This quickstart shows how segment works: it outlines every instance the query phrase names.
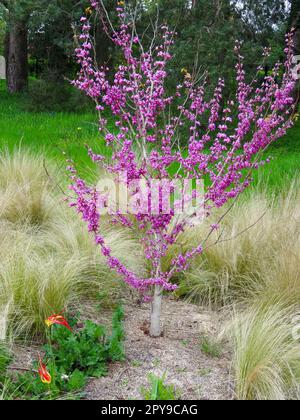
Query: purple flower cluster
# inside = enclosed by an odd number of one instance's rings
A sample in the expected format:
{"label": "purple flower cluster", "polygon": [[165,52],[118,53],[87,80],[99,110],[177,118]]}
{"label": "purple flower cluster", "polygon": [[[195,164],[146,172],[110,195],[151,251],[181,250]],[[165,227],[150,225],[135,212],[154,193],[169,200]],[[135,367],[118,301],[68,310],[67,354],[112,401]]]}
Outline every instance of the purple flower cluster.
{"label": "purple flower cluster", "polygon": [[[157,27],[153,41],[146,50],[122,2],[118,2],[117,12],[119,23],[117,30],[103,19],[102,2],[91,1],[92,8],[101,14],[104,28],[123,56],[122,63],[115,70],[104,67],[98,68],[94,60],[90,20],[85,16],[81,20],[80,46],[75,50],[80,70],[74,85],[95,101],[99,117],[99,129],[112,153],[110,160],[89,150],[92,160],[99,162],[112,174],[126,173],[128,182],[138,179],[162,179],[169,176],[172,164],[179,168],[173,179],[208,179],[204,199],[205,213],[208,217],[213,207],[222,207],[231,199],[235,198],[251,183],[253,170],[268,162],[260,159],[259,154],[273,142],[283,136],[293,123],[294,102],[293,95],[295,84],[292,72],[292,53],[293,47],[292,34],[286,35],[286,62],[275,66],[273,72],[260,83],[256,80],[247,81],[239,42],[234,46],[237,57],[236,74],[237,86],[235,94],[229,102],[224,100],[225,81],[220,79],[211,99],[207,99],[205,77],[198,83],[196,76],[183,69],[183,80],[171,97],[166,92],[166,80],[170,77],[167,64],[172,58],[171,52],[175,33],[164,25]],[[99,193],[79,178],[75,170],[71,168],[72,187],[77,199],[72,203],[82,215],[107,261],[108,266],[122,276],[125,282],[147,294],[153,285],[160,285],[163,289],[171,291],[177,287],[171,283],[173,274],[187,269],[190,260],[204,251],[201,245],[175,258],[169,271],[164,273],[161,267],[162,258],[166,255],[170,246],[176,243],[181,233],[190,225],[188,220],[176,219],[174,213],[157,215],[140,213],[133,215],[141,233],[141,241],[146,257],[151,263],[149,278],[145,279],[127,269],[112,253],[101,234],[101,219],[97,205]],[[133,227],[132,216],[117,213],[111,216],[113,222],[129,228]],[[183,151],[180,146],[180,136],[182,132],[188,133],[187,149]],[[112,130],[106,119],[109,113],[116,127]],[[219,224],[212,224],[211,231],[218,230]],[[176,111],[171,116],[170,108]]]}

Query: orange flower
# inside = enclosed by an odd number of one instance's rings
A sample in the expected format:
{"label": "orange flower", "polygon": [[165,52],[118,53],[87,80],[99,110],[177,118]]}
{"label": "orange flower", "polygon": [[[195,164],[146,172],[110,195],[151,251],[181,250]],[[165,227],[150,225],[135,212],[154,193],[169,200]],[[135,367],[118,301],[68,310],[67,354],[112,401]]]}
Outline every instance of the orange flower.
{"label": "orange flower", "polygon": [[55,324],[64,326],[71,331],[72,331],[72,329],[65,318],[60,314],[55,314],[49,317],[45,320],[45,324],[50,328],[51,326]]}
{"label": "orange flower", "polygon": [[39,367],[38,372],[40,376],[42,383],[50,385],[52,380],[50,373],[47,370],[46,366],[42,361],[40,354],[38,355],[39,359]]}

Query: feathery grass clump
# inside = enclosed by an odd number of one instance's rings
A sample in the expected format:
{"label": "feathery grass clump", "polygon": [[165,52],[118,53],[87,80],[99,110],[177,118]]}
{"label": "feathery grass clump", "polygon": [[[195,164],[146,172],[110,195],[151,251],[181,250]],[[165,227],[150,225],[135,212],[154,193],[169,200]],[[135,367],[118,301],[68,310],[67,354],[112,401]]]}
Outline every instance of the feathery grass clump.
{"label": "feathery grass clump", "polygon": [[[78,221],[69,225],[58,224],[36,235],[18,235],[18,242],[10,245],[9,250],[0,262],[0,304],[9,306],[9,317],[21,332],[43,331],[44,321],[49,314],[58,312],[69,305],[76,306],[83,297],[91,297],[95,298],[97,294],[108,295],[113,299],[113,294],[120,294],[122,285],[115,273],[109,269],[100,254],[92,239],[86,232],[86,228]],[[142,269],[142,264],[137,257],[140,251],[136,243],[121,232],[108,231],[107,236],[107,242],[117,255],[124,259],[124,254],[129,265],[136,270]]]}
{"label": "feathery grass clump", "polygon": [[[266,191],[255,191],[238,201],[222,223],[222,228],[211,237],[204,254],[196,260],[180,279],[179,295],[200,303],[216,307],[235,305],[239,310],[232,328],[233,356],[233,369],[235,376],[237,398],[244,400],[270,400],[299,399],[300,367],[300,351],[299,342],[293,336],[294,320],[299,320],[300,278],[300,215],[299,182],[294,181],[287,190],[276,197]],[[208,226],[204,224],[181,236],[180,247],[184,251],[196,245],[199,240],[207,235]],[[165,260],[164,264],[169,264],[173,257],[172,251]],[[213,245],[222,232],[219,243]],[[215,215],[216,220],[221,215]]]}
{"label": "feathery grass clump", "polygon": [[[179,294],[187,296],[195,301],[216,306],[229,304],[234,301],[247,299],[253,295],[264,293],[268,294],[270,290],[277,289],[279,294],[285,291],[298,297],[300,292],[300,248],[299,244],[300,232],[300,209],[299,190],[296,182],[291,185],[287,194],[277,197],[268,197],[267,194],[254,192],[249,196],[237,202],[222,224],[222,228],[209,240],[212,244],[222,232],[218,245],[208,246],[203,255],[194,262],[181,279]],[[192,237],[200,238],[204,236],[208,226],[204,224],[193,229],[190,235],[183,236],[180,246],[184,248],[191,247],[195,242]],[[172,261],[172,252],[168,259]]]}
{"label": "feathery grass clump", "polygon": [[241,400],[281,400],[297,398],[297,385],[299,381],[300,363],[300,349],[299,344],[292,335],[292,320],[297,308],[287,306],[285,301],[273,299],[273,301],[257,303],[241,315],[237,315],[233,328],[234,350],[233,364],[235,373],[237,397]]}
{"label": "feathery grass clump", "polygon": [[[75,308],[82,298],[100,295],[108,298],[112,301],[115,295],[119,296],[124,287],[115,273],[109,269],[84,224],[55,191],[51,180],[45,170],[42,157],[19,151],[12,155],[6,154],[0,159],[0,289],[0,319],[5,316],[6,320],[1,330],[14,326],[14,335],[44,332],[44,319],[52,313],[57,313],[70,305]],[[122,260],[135,272],[143,272],[145,267],[137,241],[124,231],[107,226],[105,236],[108,244],[116,256]]]}
{"label": "feathery grass clump", "polygon": [[0,155],[0,218],[8,221],[12,223],[24,223],[39,226],[46,222],[51,218],[56,202],[53,197],[53,185],[47,174],[42,157],[35,154],[28,154],[19,148],[12,154],[6,151]]}

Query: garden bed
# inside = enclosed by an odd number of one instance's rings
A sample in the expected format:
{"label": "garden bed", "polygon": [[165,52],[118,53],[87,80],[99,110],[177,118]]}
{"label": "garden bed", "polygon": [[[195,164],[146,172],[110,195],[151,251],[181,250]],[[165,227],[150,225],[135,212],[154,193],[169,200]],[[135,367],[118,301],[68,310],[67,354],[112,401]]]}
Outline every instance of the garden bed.
{"label": "garden bed", "polygon": [[153,339],[147,334],[148,330],[147,321],[149,317],[149,305],[138,306],[129,305],[126,310],[125,328],[126,334],[126,362],[111,365],[108,376],[103,378],[90,380],[86,390],[86,398],[93,400],[117,400],[142,399],[141,389],[148,387],[148,377],[151,372],[161,378],[166,373],[166,383],[173,384],[180,395],[180,399],[205,400],[213,400],[230,399],[234,398],[233,387],[233,382],[230,372],[230,356],[228,351],[223,345],[220,349],[221,357],[214,357],[201,351],[201,337],[213,337],[219,332],[221,313],[203,310],[197,306],[180,301],[170,300],[164,301],[163,314],[164,334],[161,338]]}

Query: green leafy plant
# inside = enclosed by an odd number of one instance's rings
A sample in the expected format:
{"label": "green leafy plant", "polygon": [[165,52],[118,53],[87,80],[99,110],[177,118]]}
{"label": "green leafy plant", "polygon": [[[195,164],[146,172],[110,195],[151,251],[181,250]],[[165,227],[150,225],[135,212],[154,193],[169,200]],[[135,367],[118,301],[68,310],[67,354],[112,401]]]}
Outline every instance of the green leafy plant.
{"label": "green leafy plant", "polygon": [[[51,384],[47,385],[42,383],[37,373],[26,372],[25,374],[18,374],[14,381],[10,381],[9,386],[10,394],[13,395],[15,400],[16,396],[26,400],[51,400],[60,398],[63,399],[79,399],[83,396],[82,392],[87,380],[85,372],[82,372],[77,369],[75,370],[69,375],[64,374],[53,362],[49,362],[47,367],[52,379]],[[34,366],[34,371],[37,366]]]}
{"label": "green leafy plant", "polygon": [[169,385],[165,384],[166,375],[165,373],[161,378],[151,373],[148,378],[150,386],[147,388],[141,388],[141,394],[145,400],[156,400],[160,401],[167,400],[178,400],[180,396],[179,392],[176,390],[174,385]]}
{"label": "green leafy plant", "polygon": [[125,352],[123,343],[125,336],[123,323],[124,315],[124,310],[120,305],[116,310],[113,315],[112,326],[112,335],[110,339],[109,350],[109,356],[112,362],[119,361],[123,361],[125,358]]}
{"label": "green leafy plant", "polygon": [[[60,325],[53,325],[51,328],[51,336],[48,344],[44,346],[45,356],[44,356],[47,366],[47,370],[51,376],[51,384],[43,384],[37,372],[39,366],[37,361],[34,365],[32,372],[27,372],[10,379],[9,384],[9,393],[14,395],[14,398],[19,396],[23,399],[52,399],[73,397],[72,399],[80,398],[88,377],[99,377],[107,375],[107,364],[110,362],[121,361],[125,359],[125,354],[123,342],[125,336],[123,324],[124,312],[122,308],[118,307],[113,315],[111,336],[108,335],[105,327],[97,324],[89,320],[85,321],[82,328],[76,329],[77,321],[75,318],[70,320],[70,326],[75,329],[71,331]],[[0,348],[0,373],[2,364],[1,359],[2,352]]]}
{"label": "green leafy plant", "polygon": [[83,328],[74,334],[65,328],[58,326],[54,326],[52,330],[52,344],[45,345],[46,356],[54,361],[59,372],[69,375],[76,370],[83,371],[88,376],[100,377],[106,374],[106,362],[109,358],[109,351],[108,353],[109,344],[106,335],[106,331],[104,327],[96,324],[91,321],[86,321]]}
{"label": "green leafy plant", "polygon": [[68,83],[63,81],[54,81],[48,78],[31,80],[29,84],[28,92],[25,99],[26,110],[30,112],[88,112],[93,108],[85,96],[70,87]]}
{"label": "green leafy plant", "polygon": [[[107,363],[110,361],[123,361],[125,356],[123,341],[125,336],[123,324],[124,314],[123,308],[119,306],[113,314],[112,327],[112,333],[109,338],[106,328],[89,320],[85,321],[83,328],[76,331],[74,333],[65,328],[56,325],[52,327],[51,343],[45,346],[46,355],[49,359],[53,360],[58,371],[63,374],[70,375],[75,371],[84,372],[85,376],[96,377],[100,377],[106,375],[107,371]],[[76,325],[76,321],[72,320],[70,325]]]}

